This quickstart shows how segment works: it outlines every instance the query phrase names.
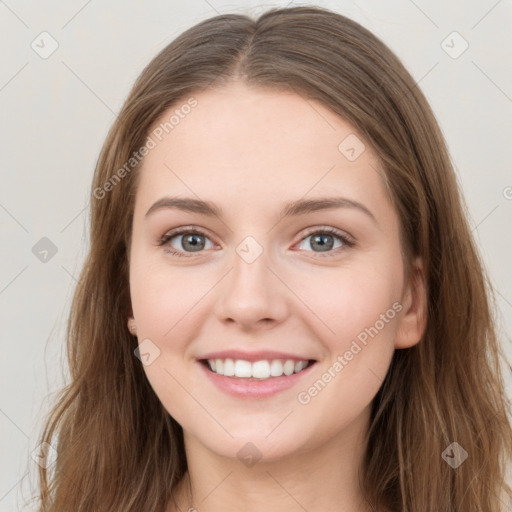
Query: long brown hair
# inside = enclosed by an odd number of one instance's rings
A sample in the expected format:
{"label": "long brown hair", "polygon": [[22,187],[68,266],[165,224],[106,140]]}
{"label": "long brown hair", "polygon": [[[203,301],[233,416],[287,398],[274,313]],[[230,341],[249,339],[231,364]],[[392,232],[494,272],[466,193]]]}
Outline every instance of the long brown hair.
{"label": "long brown hair", "polygon": [[[218,15],[189,29],[163,49],[140,74],[109,133],[97,162],[91,190],[90,247],[73,299],[67,330],[67,343],[70,383],[62,390],[48,416],[40,442],[53,445],[58,457],[47,470],[40,466],[38,496],[41,512],[164,511],[176,484],[187,469],[181,426],[164,409],[148,382],[139,359],[133,355],[138,341],[126,329],[131,310],[128,272],[134,202],[139,164],[131,160],[146,143],[150,128],[167,109],[212,86],[238,80],[255,87],[289,90],[323,104],[353,125],[380,157],[391,198],[400,218],[406,267],[416,255],[423,259],[428,291],[427,329],[419,344],[408,349],[396,350],[383,385],[373,401],[362,485],[367,499],[377,507],[406,512],[501,511],[512,492],[505,479],[505,469],[512,451],[512,436],[500,358],[505,357],[496,334],[493,293],[468,226],[467,214],[442,134],[423,93],[395,55],[368,30],[344,16],[316,6],[268,10],[255,20],[243,15]],[[446,452],[453,458],[454,441],[469,454],[456,469],[446,462]]]}

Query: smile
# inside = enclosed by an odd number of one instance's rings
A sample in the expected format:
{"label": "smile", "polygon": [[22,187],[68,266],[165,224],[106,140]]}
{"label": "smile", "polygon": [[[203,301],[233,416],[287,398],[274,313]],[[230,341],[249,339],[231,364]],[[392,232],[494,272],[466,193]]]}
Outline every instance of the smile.
{"label": "smile", "polygon": [[305,360],[295,361],[290,359],[286,360],[279,359],[267,360],[261,360],[253,362],[241,359],[235,359],[228,358],[224,359],[209,359],[202,362],[208,365],[209,369],[216,374],[227,377],[262,380],[280,377],[284,375],[289,376],[300,372],[314,362],[310,360]]}
{"label": "smile", "polygon": [[198,366],[206,378],[211,383],[219,390],[238,399],[265,399],[284,391],[295,387],[312,372],[316,366],[317,360],[299,360],[279,359],[257,360],[253,362],[242,359],[235,359],[231,358],[217,359],[205,359],[197,360]]}

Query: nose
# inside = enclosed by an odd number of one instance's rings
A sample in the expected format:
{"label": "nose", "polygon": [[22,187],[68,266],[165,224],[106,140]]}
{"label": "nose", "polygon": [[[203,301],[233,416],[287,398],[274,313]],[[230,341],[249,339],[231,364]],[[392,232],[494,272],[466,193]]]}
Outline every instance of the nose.
{"label": "nose", "polygon": [[224,323],[230,323],[237,324],[241,330],[247,331],[270,328],[282,322],[288,314],[286,287],[279,278],[276,271],[271,268],[264,252],[254,261],[250,263],[235,253],[233,260],[233,266],[221,285],[221,291],[219,299],[216,304],[216,314],[218,319]]}

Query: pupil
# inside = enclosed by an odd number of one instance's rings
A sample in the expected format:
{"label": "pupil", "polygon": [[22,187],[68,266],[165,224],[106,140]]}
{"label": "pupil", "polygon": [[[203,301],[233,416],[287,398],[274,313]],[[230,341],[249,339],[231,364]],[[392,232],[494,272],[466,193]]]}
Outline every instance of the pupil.
{"label": "pupil", "polygon": [[[313,247],[313,244],[318,242],[321,245],[319,245],[322,250],[327,250],[331,249],[333,245],[332,241],[332,236],[328,235],[317,235],[313,237],[312,245]],[[330,243],[325,242],[325,238],[327,238],[331,239]]]}
{"label": "pupil", "polygon": [[197,239],[201,237],[201,235],[192,234],[184,238],[184,248],[187,244],[191,244],[190,247],[194,249],[202,249],[204,245],[197,241]]}

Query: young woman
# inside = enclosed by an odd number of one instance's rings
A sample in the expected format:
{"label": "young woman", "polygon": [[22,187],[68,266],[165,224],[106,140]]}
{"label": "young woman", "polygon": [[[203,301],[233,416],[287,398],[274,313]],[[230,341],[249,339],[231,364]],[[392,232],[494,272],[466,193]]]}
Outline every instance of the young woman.
{"label": "young woman", "polygon": [[506,510],[512,494],[504,475],[512,450],[512,435],[500,361],[502,354],[493,323],[491,291],[474,243],[443,137],[424,96],[395,55],[371,33],[350,19],[318,7],[269,10],[256,20],[240,15],[221,15],[205,21],[185,32],[156,56],[138,78],[108,136],[98,161],[92,187],[90,250],[76,290],[68,327],[71,380],[50,415],[41,440],[56,449],[56,463],[40,470],[40,511],[249,511],[310,511],[496,512]]}

